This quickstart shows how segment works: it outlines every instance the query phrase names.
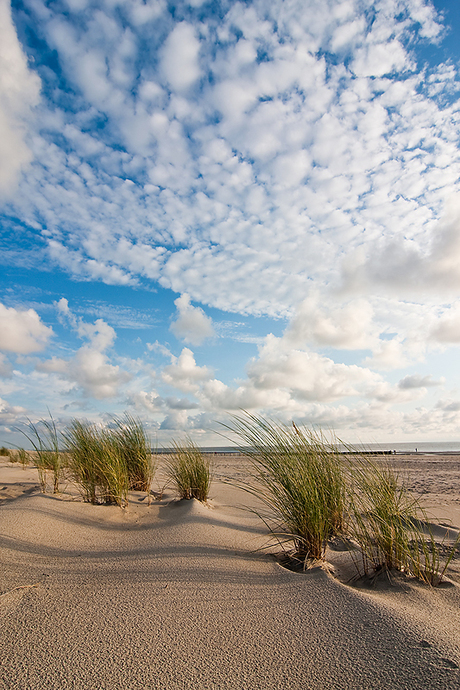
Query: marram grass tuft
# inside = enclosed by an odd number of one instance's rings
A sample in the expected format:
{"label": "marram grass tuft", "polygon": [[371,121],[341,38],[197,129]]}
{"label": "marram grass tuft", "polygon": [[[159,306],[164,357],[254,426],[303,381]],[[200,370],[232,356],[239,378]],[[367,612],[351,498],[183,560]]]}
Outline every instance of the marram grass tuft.
{"label": "marram grass tuft", "polygon": [[232,416],[232,424],[224,426],[238,438],[241,451],[252,460],[252,484],[245,489],[260,499],[268,510],[259,516],[270,526],[270,530],[282,542],[293,541],[295,554],[299,559],[323,559],[328,539],[332,536],[343,531],[345,515],[345,482],[340,455],[336,452],[334,444],[327,442],[321,433],[299,429],[294,425],[290,427],[245,412],[245,416]]}
{"label": "marram grass tuft", "polygon": [[197,446],[188,438],[185,443],[173,442],[173,451],[166,464],[167,477],[171,480],[178,494],[180,499],[190,499],[195,498],[202,502],[206,502],[209,494],[211,479],[211,468],[209,459],[205,457]]}

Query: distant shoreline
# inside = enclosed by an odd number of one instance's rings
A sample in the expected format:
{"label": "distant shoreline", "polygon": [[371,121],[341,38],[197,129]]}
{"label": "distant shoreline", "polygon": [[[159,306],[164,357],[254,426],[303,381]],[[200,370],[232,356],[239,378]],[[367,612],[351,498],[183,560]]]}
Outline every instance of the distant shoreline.
{"label": "distant shoreline", "polygon": [[[419,456],[426,455],[443,456],[447,455],[454,456],[460,455],[460,449],[456,450],[424,450],[423,448],[410,450],[392,449],[361,449],[357,448],[353,450],[339,450],[338,452],[342,455],[388,456],[403,456],[408,455]],[[242,449],[220,449],[200,448],[201,452],[206,455],[223,456],[245,456],[250,452]],[[173,448],[158,448],[151,451],[153,455],[169,455],[175,452]]]}

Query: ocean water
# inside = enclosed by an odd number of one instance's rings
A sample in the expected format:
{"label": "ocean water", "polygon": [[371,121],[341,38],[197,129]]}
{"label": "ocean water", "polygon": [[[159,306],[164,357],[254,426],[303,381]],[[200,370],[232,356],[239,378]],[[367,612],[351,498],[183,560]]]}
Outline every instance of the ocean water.
{"label": "ocean water", "polygon": [[[350,444],[352,449],[368,451],[394,451],[398,454],[409,453],[460,453],[460,441],[436,442],[413,442],[395,443],[391,442],[385,443]],[[240,453],[237,448],[230,446],[224,446],[220,447],[202,447],[201,450],[205,452],[230,453]],[[172,452],[170,448],[158,448],[153,452],[162,453]]]}
{"label": "ocean water", "polygon": [[460,441],[438,442],[413,442],[395,443],[391,442],[385,443],[361,444],[356,447],[368,450],[392,450],[397,452],[395,453],[412,453],[416,452],[423,453],[460,453]]}

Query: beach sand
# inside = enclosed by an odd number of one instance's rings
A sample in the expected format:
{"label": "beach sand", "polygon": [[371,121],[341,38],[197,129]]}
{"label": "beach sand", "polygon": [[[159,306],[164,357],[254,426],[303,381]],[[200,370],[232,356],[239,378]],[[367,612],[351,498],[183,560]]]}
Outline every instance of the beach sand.
{"label": "beach sand", "polygon": [[[344,583],[346,552],[328,550],[329,572],[321,567],[299,574],[282,568],[268,551],[259,549],[268,543],[267,530],[258,517],[240,507],[256,505],[250,495],[227,482],[247,482],[248,461],[241,456],[216,456],[210,505],[192,501],[175,502],[173,492],[166,488],[162,499],[149,504],[144,494],[132,492],[128,509],[84,504],[69,483],[59,495],[39,493],[37,469],[0,462],[0,578],[1,662],[0,689],[56,690],[105,688],[284,689],[458,689],[460,685],[460,560],[454,561],[447,583],[435,589],[411,580],[378,583],[373,590]],[[460,527],[460,456],[414,455],[393,457],[413,490],[425,497],[435,518],[454,527]],[[152,487],[156,490],[161,484],[161,472]]]}

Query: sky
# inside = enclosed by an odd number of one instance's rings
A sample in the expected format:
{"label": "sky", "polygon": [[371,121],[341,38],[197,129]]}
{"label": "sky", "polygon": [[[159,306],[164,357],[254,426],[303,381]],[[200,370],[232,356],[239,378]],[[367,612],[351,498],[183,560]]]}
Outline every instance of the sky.
{"label": "sky", "polygon": [[284,422],[331,430],[346,443],[460,440],[460,19],[457,0],[188,0],[0,0],[0,444],[22,444],[20,429],[51,414],[60,428],[75,418],[104,423],[127,412],[141,419],[154,443],[162,446],[187,435],[200,445],[226,445],[221,424],[244,410]]}

